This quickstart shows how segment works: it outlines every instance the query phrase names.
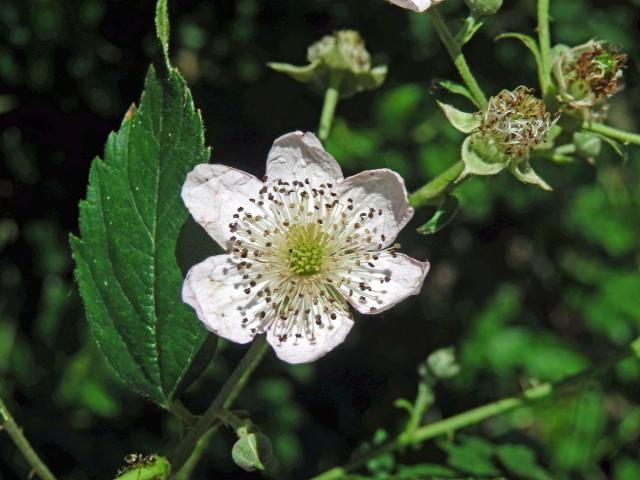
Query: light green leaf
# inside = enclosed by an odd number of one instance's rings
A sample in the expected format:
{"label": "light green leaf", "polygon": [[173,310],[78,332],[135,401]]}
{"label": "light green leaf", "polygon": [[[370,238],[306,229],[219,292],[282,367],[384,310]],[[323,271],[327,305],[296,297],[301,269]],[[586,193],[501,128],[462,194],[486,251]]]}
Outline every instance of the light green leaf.
{"label": "light green leaf", "polygon": [[472,136],[468,136],[462,144],[461,155],[464,165],[464,169],[458,180],[459,180],[469,175],[494,175],[502,171],[506,167],[506,163],[489,161],[482,158],[472,147]]}
{"label": "light green leaf", "polygon": [[155,20],[156,34],[162,45],[165,58],[168,64],[169,41],[170,29],[167,0],[158,0],[156,5]]}
{"label": "light green leaf", "polygon": [[450,105],[437,101],[438,104],[453,127],[464,133],[469,133],[481,126],[481,119],[479,116],[472,113],[468,113],[461,111]]}
{"label": "light green leaf", "polygon": [[209,151],[204,145],[202,120],[194,107],[190,92],[178,71],[173,69],[162,79],[150,67],[139,107],[132,106],[126,115],[118,132],[110,135],[106,146],[104,160],[97,158],[92,162],[87,197],[80,205],[80,238],[71,236],[71,244],[76,265],[75,273],[91,330],[101,350],[120,376],[130,387],[165,407],[200,373],[213,354],[216,338],[207,333],[192,311],[181,300],[182,275],[176,261],[176,244],[180,231],[188,216],[179,194],[186,175],[196,164],[208,162]]}
{"label": "light green leaf", "polygon": [[500,473],[493,463],[492,456],[495,447],[490,443],[478,437],[464,437],[459,444],[445,444],[441,446],[448,452],[448,459],[447,463],[452,467],[463,472],[476,476],[485,477],[495,477]]}
{"label": "light green leaf", "polygon": [[424,235],[427,235],[436,233],[448,225],[453,219],[459,210],[459,203],[456,197],[449,195],[445,195],[441,200],[433,216],[423,225],[417,229],[417,232]]}
{"label": "light green leaf", "polygon": [[475,101],[473,97],[469,91],[465,86],[455,82],[446,80],[444,81],[439,81],[438,85],[450,92],[459,95],[463,96],[468,99],[471,103],[475,105]]}
{"label": "light green leaf", "polygon": [[232,458],[237,465],[246,471],[265,470],[267,466],[272,460],[272,449],[270,441],[267,436],[261,433],[249,433],[243,435],[237,440],[232,449]]}

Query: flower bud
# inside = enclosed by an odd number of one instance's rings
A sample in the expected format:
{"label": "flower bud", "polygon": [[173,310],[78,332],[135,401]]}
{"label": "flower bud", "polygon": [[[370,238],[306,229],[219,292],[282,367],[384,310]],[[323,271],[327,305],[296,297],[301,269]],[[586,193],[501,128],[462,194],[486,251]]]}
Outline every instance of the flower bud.
{"label": "flower bud", "polygon": [[592,40],[584,44],[564,50],[554,62],[553,71],[559,101],[585,118],[592,119],[602,116],[606,110],[606,101],[621,89],[624,70],[627,62],[627,56],[621,53],[615,48],[603,42]]}
{"label": "flower bud", "polygon": [[503,0],[465,0],[465,2],[470,11],[473,16],[478,18],[486,16],[490,16],[495,14],[499,11],[503,4]]}

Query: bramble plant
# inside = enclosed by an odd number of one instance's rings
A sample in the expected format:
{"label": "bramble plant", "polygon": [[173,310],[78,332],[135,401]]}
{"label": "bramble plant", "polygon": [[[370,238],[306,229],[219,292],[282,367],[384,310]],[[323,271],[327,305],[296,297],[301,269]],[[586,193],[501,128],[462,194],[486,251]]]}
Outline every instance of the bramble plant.
{"label": "bramble plant", "polygon": [[[512,31],[496,36],[500,42],[516,40],[531,54],[538,75],[525,85],[502,85],[488,92],[475,78],[462,50],[485,24],[501,12],[503,0],[464,0],[469,13],[457,33],[449,29],[454,22],[443,15],[444,0],[388,0],[388,8],[405,8],[412,14],[429,17],[460,78],[439,83],[440,116],[450,124],[458,160],[411,193],[403,176],[389,168],[369,169],[344,177],[345,159],[330,154],[335,114],[343,100],[362,94],[375,96],[394,69],[374,62],[360,33],[354,30],[331,31],[307,48],[307,64],[268,63],[272,76],[280,73],[320,93],[318,136],[304,125],[275,139],[267,156],[264,177],[258,178],[232,165],[211,164],[211,150],[205,145],[203,120],[183,75],[172,62],[168,0],[157,0],[155,26],[161,54],[149,68],[139,103],[128,108],[118,131],[108,136],[103,157],[92,160],[86,197],[79,206],[79,234],[70,237],[76,280],[94,341],[124,384],[180,422],[181,438],[159,452],[142,446],[113,468],[117,479],[194,479],[198,463],[214,446],[209,442],[221,427],[235,432],[235,443],[227,453],[241,470],[285,478],[268,430],[248,412],[233,407],[271,346],[278,360],[299,365],[333,355],[351,331],[363,331],[380,314],[421,294],[431,265],[440,262],[437,250],[418,260],[403,253],[397,236],[433,235],[443,232],[460,211],[457,190],[472,177],[495,177],[507,169],[510,189],[536,189],[540,195],[556,196],[553,179],[543,178],[533,169],[548,162],[570,171],[580,161],[595,163],[606,145],[625,159],[628,145],[640,145],[640,135],[606,124],[612,101],[622,93],[629,58],[615,44],[598,38],[579,45],[554,45],[549,30],[549,0],[537,0],[537,38]],[[501,415],[538,405],[569,398],[580,386],[640,353],[639,333],[623,331],[616,356],[555,381],[529,380],[519,393],[442,419],[430,415],[439,390],[465,371],[452,347],[435,350],[417,368],[415,399],[397,399],[394,404],[404,415],[397,432],[382,424],[374,439],[343,458],[343,466],[328,466],[312,480],[352,479],[505,478],[541,479],[564,478],[547,469],[526,445],[517,443],[496,444],[482,437],[455,435],[467,428]],[[183,403],[185,392],[217,358],[219,338],[250,346],[202,413],[194,414]],[[187,222],[193,220],[224,251],[189,264],[185,275],[176,254]],[[50,480],[57,478],[29,442],[4,402],[0,399],[0,424],[39,478]],[[419,460],[413,465],[396,463],[430,440],[436,440],[448,459],[437,464]],[[431,335],[428,312],[415,336]],[[419,220],[419,229],[406,228],[413,217]],[[505,293],[505,316],[509,316],[509,292]],[[402,318],[395,318],[393,328],[402,329]],[[380,340],[381,357],[389,347]],[[407,131],[403,143],[414,141]],[[605,445],[611,453],[619,446]]]}

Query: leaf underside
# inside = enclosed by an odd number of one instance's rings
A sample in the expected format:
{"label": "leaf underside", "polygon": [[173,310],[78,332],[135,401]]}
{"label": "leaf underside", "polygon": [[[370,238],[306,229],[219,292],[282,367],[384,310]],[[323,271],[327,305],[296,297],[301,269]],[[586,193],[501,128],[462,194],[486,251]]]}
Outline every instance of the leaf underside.
{"label": "leaf underside", "polygon": [[119,131],[110,135],[106,144],[104,160],[97,158],[92,162],[87,197],[80,205],[80,238],[72,236],[71,243],[76,266],[75,274],[91,329],[102,351],[124,381],[141,394],[166,407],[202,370],[213,354],[216,339],[207,333],[192,311],[181,299],[182,274],[177,264],[175,252],[179,232],[189,215],[178,194],[186,176],[196,164],[208,162],[209,150],[205,148],[202,121],[184,80],[176,69],[172,69],[163,78],[150,66],[139,108],[132,106],[125,116]]}

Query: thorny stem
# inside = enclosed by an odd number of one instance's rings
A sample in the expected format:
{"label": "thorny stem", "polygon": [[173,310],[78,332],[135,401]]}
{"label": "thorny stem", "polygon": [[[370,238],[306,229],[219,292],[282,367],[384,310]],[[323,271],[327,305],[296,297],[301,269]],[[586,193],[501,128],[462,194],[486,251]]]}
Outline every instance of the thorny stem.
{"label": "thorny stem", "polygon": [[324,101],[320,121],[318,136],[321,141],[325,141],[329,135],[339,97],[339,89],[343,76],[342,72],[332,72],[329,85],[325,93]]}
{"label": "thorny stem", "polygon": [[457,179],[464,169],[464,165],[462,161],[458,161],[442,173],[414,192],[410,194],[409,199],[410,205],[416,208],[432,204],[444,194],[451,190],[455,185],[453,182]]}
{"label": "thorny stem", "polygon": [[459,44],[454,37],[446,25],[441,15],[436,7],[432,7],[429,11],[435,28],[438,34],[440,39],[445,46],[454,64],[463,80],[473,99],[475,106],[480,109],[487,103],[487,99],[470,70]]}
{"label": "thorny stem", "polygon": [[18,426],[1,398],[0,399],[0,430],[4,429],[6,431],[32,468],[32,472],[44,480],[56,480],[56,478],[49,469],[32,447],[27,439],[24,435],[22,429]]}
{"label": "thorny stem", "polygon": [[479,423],[487,419],[516,409],[527,405],[532,402],[548,398],[553,394],[567,391],[593,377],[602,373],[633,353],[640,356],[640,338],[632,344],[630,349],[611,359],[599,366],[555,383],[544,383],[528,389],[518,396],[509,397],[418,428],[412,432],[404,432],[394,439],[356,458],[344,466],[331,469],[311,479],[312,480],[336,480],[344,478],[348,473],[362,466],[372,459],[404,448],[408,446],[418,444],[442,435],[452,433],[462,428]]}
{"label": "thorny stem", "polygon": [[585,122],[582,126],[583,130],[589,131],[598,134],[620,141],[626,144],[631,144],[640,145],[640,135],[611,127],[603,124],[597,123]]}
{"label": "thorny stem", "polygon": [[266,352],[268,346],[265,335],[260,335],[255,338],[251,347],[234,370],[206,411],[189,431],[170,459],[173,470],[179,474],[182,467],[187,461],[196,463],[204,451],[204,447],[200,449],[195,449],[199,442],[217,422],[221,410],[229,408],[248,381],[250,376],[260,363]]}

